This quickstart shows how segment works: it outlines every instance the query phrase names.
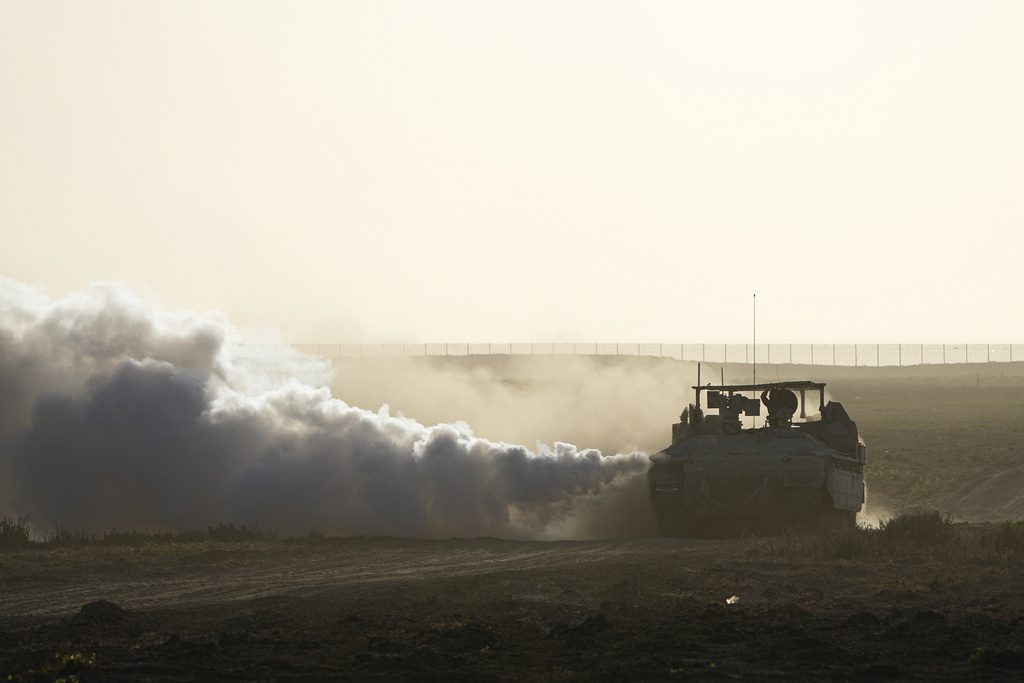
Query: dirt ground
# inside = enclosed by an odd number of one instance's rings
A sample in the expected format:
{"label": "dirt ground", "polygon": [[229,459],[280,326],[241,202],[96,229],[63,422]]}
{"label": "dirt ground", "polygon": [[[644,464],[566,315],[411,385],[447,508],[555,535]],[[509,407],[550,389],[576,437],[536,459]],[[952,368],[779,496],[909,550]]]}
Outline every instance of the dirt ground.
{"label": "dirt ground", "polygon": [[[0,680],[545,680],[1024,680],[1024,553],[994,542],[1005,529],[991,520],[1024,518],[1022,437],[1024,433],[1024,364],[977,367],[780,371],[827,381],[861,426],[869,446],[869,496],[893,509],[930,506],[982,524],[962,527],[970,541],[881,546],[865,552],[858,542],[799,536],[703,541],[644,537],[588,541],[333,539],[49,546],[0,553]],[[393,396],[393,407],[425,420],[481,417],[476,432],[510,440],[528,432],[545,441],[562,437],[611,450],[630,443],[647,448],[665,444],[672,419],[687,396],[686,381],[657,384],[667,366],[638,359],[639,366],[614,362],[581,368],[493,365],[441,369],[451,382],[441,396],[419,402],[406,373],[346,372],[353,400],[371,406],[373,390]],[[554,417],[515,410],[517,401],[534,393],[550,398]],[[637,386],[650,391],[623,395],[621,386]]]}
{"label": "dirt ground", "polygon": [[4,680],[205,680],[423,679],[436,680],[728,679],[775,680],[1019,680],[1024,673],[1024,578],[1021,562],[950,560],[938,553],[893,553],[892,557],[857,560],[794,559],[791,553],[778,554],[769,539],[712,541],[661,539],[578,542],[515,542],[492,539],[421,541],[385,539],[347,539],[241,544],[208,543],[28,550],[0,555],[0,676]]}

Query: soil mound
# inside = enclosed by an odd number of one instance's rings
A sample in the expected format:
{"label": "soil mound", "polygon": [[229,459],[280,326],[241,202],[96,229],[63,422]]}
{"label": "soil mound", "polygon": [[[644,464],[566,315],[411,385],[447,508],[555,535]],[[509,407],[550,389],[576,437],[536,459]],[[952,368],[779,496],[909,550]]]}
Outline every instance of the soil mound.
{"label": "soil mound", "polygon": [[72,620],[75,625],[84,626],[113,626],[125,624],[130,618],[130,613],[111,601],[105,600],[97,600],[86,604],[81,607],[79,613],[74,616]]}

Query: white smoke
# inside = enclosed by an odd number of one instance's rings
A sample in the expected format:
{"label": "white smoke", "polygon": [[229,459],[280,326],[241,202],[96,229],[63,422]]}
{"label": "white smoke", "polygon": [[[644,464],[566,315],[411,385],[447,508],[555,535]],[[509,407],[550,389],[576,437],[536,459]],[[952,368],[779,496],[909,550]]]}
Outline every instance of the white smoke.
{"label": "white smoke", "polygon": [[427,426],[403,417],[351,407],[330,394],[331,367],[284,344],[250,343],[221,314],[163,311],[116,284],[101,284],[52,301],[31,288],[0,278],[0,509],[29,516],[37,526],[62,525],[96,531],[114,528],[196,528],[227,521],[292,533],[314,530],[344,534],[389,534],[419,536],[536,536],[564,523],[584,503],[588,505],[646,468],[646,457],[639,453],[608,456],[562,443],[534,449],[477,438],[464,423]]}

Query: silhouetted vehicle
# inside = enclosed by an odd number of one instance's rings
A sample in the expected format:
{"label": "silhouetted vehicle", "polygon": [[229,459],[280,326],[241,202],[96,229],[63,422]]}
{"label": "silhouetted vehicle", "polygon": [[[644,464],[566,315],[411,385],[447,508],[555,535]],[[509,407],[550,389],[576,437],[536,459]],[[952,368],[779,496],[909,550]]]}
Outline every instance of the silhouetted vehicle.
{"label": "silhouetted vehicle", "polygon": [[[662,535],[690,537],[732,535],[749,531],[774,531],[787,527],[827,523],[852,525],[865,500],[864,469],[867,451],[854,422],[839,402],[824,402],[825,384],[809,380],[745,385],[695,386],[695,403],[688,406],[672,429],[672,445],[653,456],[648,476],[652,503]],[[745,428],[740,416],[760,417],[762,403],[769,409],[763,426]],[[818,414],[807,417],[807,393],[818,393]],[[718,414],[703,414],[701,394],[706,394],[707,407]],[[794,417],[799,406],[799,420]]]}

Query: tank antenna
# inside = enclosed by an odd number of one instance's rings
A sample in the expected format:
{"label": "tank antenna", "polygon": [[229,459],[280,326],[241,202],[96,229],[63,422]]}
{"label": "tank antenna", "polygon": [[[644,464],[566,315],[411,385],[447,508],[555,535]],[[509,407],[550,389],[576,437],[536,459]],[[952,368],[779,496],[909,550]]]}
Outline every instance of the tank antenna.
{"label": "tank antenna", "polygon": [[697,408],[700,409],[701,407],[700,393],[701,379],[701,364],[699,361],[697,364],[697,387],[695,391],[695,403]]}
{"label": "tank antenna", "polygon": [[756,385],[756,292],[753,295],[753,379],[752,383]]}

